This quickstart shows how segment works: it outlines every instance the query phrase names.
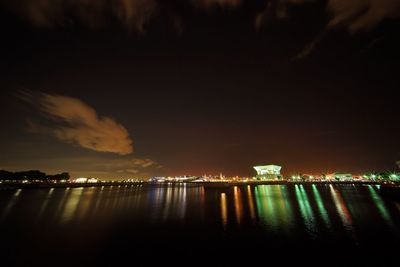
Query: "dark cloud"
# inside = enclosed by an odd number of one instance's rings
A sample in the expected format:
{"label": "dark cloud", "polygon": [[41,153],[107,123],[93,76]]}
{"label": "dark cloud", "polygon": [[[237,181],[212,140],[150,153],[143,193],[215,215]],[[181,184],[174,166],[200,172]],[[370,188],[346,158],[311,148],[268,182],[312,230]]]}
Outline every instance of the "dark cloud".
{"label": "dark cloud", "polygon": [[80,100],[75,98],[65,96],[45,94],[29,94],[24,94],[24,98],[36,106],[42,112],[51,118],[55,125],[47,126],[37,125],[29,121],[28,126],[31,132],[50,133],[60,140],[71,143],[75,143],[84,148],[100,152],[109,152],[124,155],[129,154],[133,152],[132,141],[126,128],[118,123],[112,118],[99,116],[93,108]]}
{"label": "dark cloud", "polygon": [[209,8],[216,6],[225,7],[238,7],[242,2],[242,0],[192,0],[193,4],[196,6],[202,7]]}

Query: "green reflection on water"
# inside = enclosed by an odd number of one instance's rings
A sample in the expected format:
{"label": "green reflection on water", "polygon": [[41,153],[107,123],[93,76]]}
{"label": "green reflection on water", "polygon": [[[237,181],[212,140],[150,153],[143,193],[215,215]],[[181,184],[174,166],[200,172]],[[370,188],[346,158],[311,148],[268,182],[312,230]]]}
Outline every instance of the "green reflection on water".
{"label": "green reflection on water", "polygon": [[312,236],[313,237],[315,237],[315,233],[317,232],[315,221],[315,219],[309,200],[306,192],[303,186],[304,185],[297,186],[299,185],[295,185],[295,188],[296,198],[299,205],[301,214],[305,225],[307,229]]}
{"label": "green reflection on water", "polygon": [[331,225],[327,210],[326,210],[319,192],[317,187],[314,183],[312,186],[312,187],[314,195],[319,212],[325,224],[328,228],[331,228]]}
{"label": "green reflection on water", "polygon": [[397,228],[395,225],[383,200],[375,190],[374,186],[368,185],[368,188],[370,192],[371,198],[372,196],[373,201],[377,208],[378,208],[379,212],[385,221],[391,228],[396,230],[397,232]]}
{"label": "green reflection on water", "polygon": [[292,226],[292,225],[294,221],[292,209],[291,204],[289,200],[289,196],[287,190],[287,186],[285,185],[279,187],[279,192],[284,203],[284,205],[283,209],[285,210],[284,215],[285,213],[285,221],[287,224],[288,225]]}
{"label": "green reflection on water", "polygon": [[280,229],[278,228],[289,229],[292,225],[293,219],[292,210],[290,204],[287,199],[286,187],[282,187],[279,185],[260,185],[255,187],[255,197],[258,215],[265,225],[274,229]]}

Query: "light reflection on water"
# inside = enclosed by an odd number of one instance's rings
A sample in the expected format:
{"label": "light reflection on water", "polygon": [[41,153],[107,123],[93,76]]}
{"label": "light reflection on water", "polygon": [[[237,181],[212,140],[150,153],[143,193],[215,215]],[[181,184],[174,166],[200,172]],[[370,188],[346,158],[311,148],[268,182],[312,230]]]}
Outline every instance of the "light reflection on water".
{"label": "light reflection on water", "polygon": [[343,198],[342,197],[340,192],[331,185],[330,184],[330,189],[334,202],[336,208],[339,214],[344,226],[347,230],[349,230],[353,231],[353,224],[351,215]]}
{"label": "light reflection on water", "polygon": [[296,196],[302,216],[305,226],[311,237],[315,238],[317,233],[316,223],[313,211],[310,204],[307,194],[304,189],[303,185],[295,185]]}
{"label": "light reflection on water", "polygon": [[240,225],[242,220],[243,212],[243,204],[241,196],[241,192],[239,188],[236,186],[235,185],[233,189],[234,191],[234,204],[235,208],[236,220],[237,224]]}
{"label": "light reflection on water", "polygon": [[221,231],[253,227],[257,227],[266,233],[272,233],[276,235],[289,235],[293,233],[305,233],[311,240],[318,238],[325,233],[346,233],[356,243],[366,230],[376,229],[398,235],[399,215],[399,204],[382,199],[375,186],[301,185],[248,185],[225,188],[210,188],[189,184],[169,184],[171,185],[106,187],[54,189],[2,191],[0,195],[1,201],[0,211],[1,219],[0,223],[7,222],[14,223],[20,221],[36,221],[39,225],[47,222],[55,226],[60,225],[93,223],[105,225],[122,221],[133,223],[150,223],[154,224],[175,223],[189,225],[193,223],[202,223],[220,227]]}
{"label": "light reflection on water", "polygon": [[75,214],[76,209],[77,210],[83,191],[84,188],[75,188],[70,191],[70,192],[66,201],[66,202],[62,215],[61,221],[62,223],[67,222],[72,219]]}
{"label": "light reflection on water", "polygon": [[228,213],[227,208],[228,210],[227,204],[226,195],[225,193],[221,193],[220,199],[221,211],[221,216],[222,222],[224,229],[226,228],[228,219]]}
{"label": "light reflection on water", "polygon": [[40,217],[44,214],[43,213],[45,210],[47,206],[48,205],[51,198],[53,191],[54,193],[54,188],[50,188],[45,199],[42,204],[40,209],[38,213],[37,220],[41,218]]}
{"label": "light reflection on water", "polygon": [[372,199],[373,199],[376,206],[379,211],[380,214],[384,220],[387,225],[398,235],[399,233],[387,208],[386,205],[383,200],[376,191],[376,190],[373,186],[369,185],[368,184],[368,188],[370,192]]}
{"label": "light reflection on water", "polygon": [[261,185],[255,187],[255,194],[256,204],[258,212],[258,216],[266,227],[271,229],[275,231],[280,230],[289,231],[293,223],[292,219],[293,217],[291,205],[287,199],[286,186],[276,185]]}
{"label": "light reflection on water", "polygon": [[318,190],[318,188],[314,183],[312,186],[312,191],[313,189],[314,196],[319,212],[319,213],[323,220],[325,224],[328,229],[331,229],[331,224],[328,213],[325,207],[324,203]]}
{"label": "light reflection on water", "polygon": [[254,206],[254,198],[252,192],[252,188],[249,184],[247,187],[247,195],[248,199],[247,199],[249,206],[250,216],[253,222],[257,221],[256,220],[256,214]]}
{"label": "light reflection on water", "polygon": [[22,190],[20,189],[18,189],[12,196],[9,200],[3,211],[1,215],[1,221],[5,219],[16,203],[17,202]]}

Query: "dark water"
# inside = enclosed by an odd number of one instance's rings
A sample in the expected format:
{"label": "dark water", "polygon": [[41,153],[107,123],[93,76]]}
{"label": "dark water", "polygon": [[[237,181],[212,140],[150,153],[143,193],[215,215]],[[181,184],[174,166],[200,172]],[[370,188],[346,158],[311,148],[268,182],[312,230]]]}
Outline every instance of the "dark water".
{"label": "dark water", "polygon": [[230,265],[243,260],[248,263],[280,261],[282,266],[294,260],[312,265],[319,258],[316,265],[359,263],[374,266],[399,266],[397,259],[400,254],[400,204],[380,197],[378,186],[332,185],[276,185],[242,186],[227,188],[211,189],[189,184],[166,185],[148,185],[124,187],[4,190],[0,191],[0,247],[2,260],[6,265],[31,266],[96,266],[100,265],[119,266],[128,261],[128,266],[150,266],[162,261],[167,265],[185,263],[192,265],[198,263],[213,265]]}

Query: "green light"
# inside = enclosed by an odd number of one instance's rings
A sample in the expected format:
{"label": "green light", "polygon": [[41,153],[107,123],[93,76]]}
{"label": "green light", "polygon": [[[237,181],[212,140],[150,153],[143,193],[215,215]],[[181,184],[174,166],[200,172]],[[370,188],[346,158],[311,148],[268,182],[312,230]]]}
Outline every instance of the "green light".
{"label": "green light", "polygon": [[315,184],[313,184],[312,187],[315,199],[320,213],[323,220],[327,226],[329,229],[330,227],[330,222],[327,210],[325,208],[322,199],[318,190]]}
{"label": "green light", "polygon": [[373,199],[375,204],[379,211],[379,212],[385,221],[390,227],[395,228],[393,221],[391,217],[383,200],[371,185],[368,185],[369,190],[372,198]]}
{"label": "green light", "polygon": [[304,223],[309,233],[314,237],[316,236],[316,232],[317,232],[315,223],[315,219],[308,199],[307,195],[304,189],[303,185],[299,186],[295,184],[295,192],[297,200],[299,204],[301,214],[304,220]]}
{"label": "green light", "polygon": [[293,219],[292,211],[289,203],[285,203],[287,197],[285,194],[284,190],[281,189],[280,185],[260,185],[255,187],[254,193],[255,197],[257,210],[259,217],[262,221],[268,228],[277,229],[281,228],[285,229],[289,229],[292,225]]}
{"label": "green light", "polygon": [[289,200],[288,202],[289,197],[286,189],[287,189],[285,185],[281,186],[279,186],[279,188],[280,198],[284,200],[284,205],[283,210],[285,221],[284,221],[287,226],[287,227],[291,227],[294,219],[293,220],[293,215],[291,205]]}

